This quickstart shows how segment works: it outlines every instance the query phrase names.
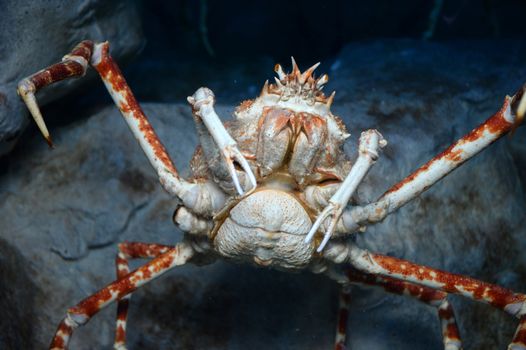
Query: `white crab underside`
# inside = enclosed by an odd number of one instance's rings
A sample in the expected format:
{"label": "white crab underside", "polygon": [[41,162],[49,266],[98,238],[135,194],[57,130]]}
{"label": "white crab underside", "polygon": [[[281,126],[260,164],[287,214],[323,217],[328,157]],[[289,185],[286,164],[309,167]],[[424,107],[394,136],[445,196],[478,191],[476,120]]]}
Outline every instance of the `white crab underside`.
{"label": "white crab underside", "polygon": [[259,265],[293,269],[304,268],[311,260],[314,250],[313,244],[305,242],[305,237],[312,225],[309,215],[299,200],[291,194],[281,190],[273,189],[264,189],[251,194],[240,202],[231,210],[229,215],[219,229],[216,238],[216,248],[224,257],[252,261]]}

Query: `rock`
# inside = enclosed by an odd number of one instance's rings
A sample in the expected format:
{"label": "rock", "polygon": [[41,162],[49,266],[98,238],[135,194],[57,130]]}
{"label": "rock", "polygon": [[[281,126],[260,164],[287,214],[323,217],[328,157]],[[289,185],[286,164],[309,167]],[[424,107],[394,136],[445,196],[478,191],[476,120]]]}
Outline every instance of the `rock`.
{"label": "rock", "polygon": [[0,280],[1,284],[0,291],[0,310],[2,310],[2,316],[0,319],[0,328],[2,335],[0,338],[0,348],[5,349],[27,349],[32,348],[34,341],[35,328],[30,320],[36,319],[39,312],[35,304],[35,295],[39,288],[34,284],[30,276],[30,267],[28,266],[27,259],[23,257],[19,250],[11,245],[5,239],[0,239]]}
{"label": "rock", "polygon": [[[3,1],[0,17],[0,73],[0,155],[8,153],[28,123],[28,112],[16,93],[16,86],[19,80],[49,65],[57,62],[79,42],[86,39],[102,41],[109,40],[112,44],[112,55],[118,58],[125,58],[137,53],[144,43],[140,20],[135,2],[123,0],[111,2],[105,2],[94,0],[80,2],[72,1],[55,1],[37,2],[27,1]],[[86,79],[74,79],[52,88],[42,90],[37,97],[41,105],[61,97],[79,86],[84,85],[96,76],[91,71]]]}
{"label": "rock", "polygon": [[[182,237],[170,219],[177,203],[162,191],[154,174],[114,107],[108,107],[91,117],[52,131],[57,147],[50,151],[36,134],[22,142],[8,158],[0,177],[0,230],[2,263],[7,264],[0,276],[0,295],[10,295],[5,311],[31,323],[31,328],[15,330],[0,321],[0,334],[13,333],[9,345],[30,333],[27,341],[33,349],[45,347],[66,309],[114,279],[115,242],[122,240],[173,243]],[[360,130],[377,127],[390,143],[357,192],[357,200],[364,203],[373,199],[499,109],[504,95],[514,92],[526,74],[523,65],[496,44],[424,44],[413,41],[386,41],[350,45],[331,63],[329,89],[338,89],[333,111],[343,118],[352,135],[346,149],[354,157]],[[139,290],[132,297],[128,331],[129,349],[154,349],[303,349],[332,347],[336,316],[338,285],[322,275],[292,274],[220,262],[203,267],[183,266]],[[360,247],[458,273],[463,273],[519,291],[525,291],[524,231],[524,193],[508,138],[504,138],[382,223],[370,227],[356,238]],[[369,289],[353,288],[348,344],[355,349],[443,349],[436,311],[414,300]],[[493,308],[453,297],[466,349],[502,348],[511,340],[517,321]],[[197,141],[189,106],[177,104],[146,104],[143,108],[183,174]],[[113,337],[115,310],[111,306],[74,334],[71,349],[110,347]],[[234,106],[219,106],[220,116],[227,117]],[[27,295],[13,295],[12,290],[28,285]],[[27,266],[22,276],[12,275],[21,266]]]}

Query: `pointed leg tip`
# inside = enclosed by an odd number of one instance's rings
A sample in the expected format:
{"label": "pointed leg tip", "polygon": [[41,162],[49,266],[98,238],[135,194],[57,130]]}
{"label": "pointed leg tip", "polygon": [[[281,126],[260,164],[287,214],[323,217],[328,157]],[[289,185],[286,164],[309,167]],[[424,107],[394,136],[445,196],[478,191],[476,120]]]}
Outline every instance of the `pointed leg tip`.
{"label": "pointed leg tip", "polygon": [[49,148],[53,149],[54,148],[55,148],[54,144],[50,136],[44,136],[45,139],[47,144],[48,144]]}
{"label": "pointed leg tip", "polygon": [[257,188],[257,181],[255,176],[249,167],[247,172],[246,170],[247,175],[248,173],[249,180],[252,186],[252,189],[250,190],[253,190]]}
{"label": "pointed leg tip", "polygon": [[517,116],[517,120],[519,124],[520,123],[522,122],[526,113],[526,84],[516,93],[512,102],[512,105],[515,105],[515,112]]}
{"label": "pointed leg tip", "polygon": [[[243,196],[244,192],[238,180],[234,180],[234,185],[236,189],[237,193],[238,191],[239,196]],[[235,174],[235,179],[237,179],[237,177]]]}
{"label": "pointed leg tip", "polygon": [[322,252],[328,242],[331,237],[331,235],[330,233],[326,233],[323,240],[317,249],[317,252],[320,253]]}

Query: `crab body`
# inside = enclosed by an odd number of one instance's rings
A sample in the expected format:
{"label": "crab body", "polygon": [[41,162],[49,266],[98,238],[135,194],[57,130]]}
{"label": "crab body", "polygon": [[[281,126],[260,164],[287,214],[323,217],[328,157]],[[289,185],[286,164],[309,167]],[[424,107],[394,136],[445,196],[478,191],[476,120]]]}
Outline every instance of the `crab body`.
{"label": "crab body", "polygon": [[[462,346],[454,312],[448,300],[448,294],[456,294],[494,306],[519,319],[519,326],[508,349],[526,349],[526,295],[485,282],[361,249],[348,237],[385,218],[522,122],[526,109],[526,84],[513,97],[506,97],[503,106],[491,117],[401,181],[391,186],[377,201],[363,205],[348,205],[356,190],[386,143],[381,134],[373,129],[361,132],[356,159],[351,162],[342,150],[348,134],[340,119],[330,112],[335,93],[327,97],[321,91],[328,78],[325,74],[315,80],[313,73],[318,64],[301,73],[293,59],[291,73],[285,74],[279,64],[274,68],[278,76],[274,84],[265,83],[259,97],[244,102],[236,109],[233,120],[223,124],[214,110],[215,96],[208,88],[200,88],[189,99],[200,140],[191,162],[192,175],[188,180],[181,177],[109,53],[109,44],[83,41],[59,62],[22,80],[18,86],[18,91],[48,142],[50,138],[35,98],[36,90],[60,80],[84,74],[89,64],[97,70],[129,127],[159,178],[161,185],[181,203],[174,213],[174,221],[185,234],[183,241],[171,246],[153,243],[125,242],[119,244],[116,262],[118,279],[69,309],[60,324],[50,346],[54,350],[66,349],[73,331],[111,303],[118,302],[114,349],[125,349],[126,322],[130,293],[171,269],[189,262],[204,263],[222,258],[285,270],[309,269],[326,275],[346,287],[350,285],[376,286],[392,293],[407,295],[436,308],[440,322],[445,350],[460,350]],[[342,293],[335,349],[345,348],[345,324],[349,299],[345,287]],[[129,259],[152,259],[134,271],[129,271]]]}
{"label": "crab body", "polygon": [[[213,248],[223,257],[283,269],[296,269],[305,268],[315,256],[315,242],[304,241],[320,208],[335,191],[351,167],[351,162],[343,151],[343,143],[349,135],[340,119],[331,113],[330,108],[335,94],[327,98],[319,89],[327,80],[326,76],[316,79],[311,75],[316,65],[302,74],[293,61],[293,71],[286,76],[278,64],[275,69],[281,78],[276,80],[276,84],[266,83],[257,99],[244,101],[234,112],[235,119],[226,123],[225,128],[237,143],[242,154],[246,157],[257,180],[257,187],[245,197],[236,197],[237,193],[228,169],[198,112],[194,111],[194,117],[200,137],[201,144],[196,151],[191,163],[194,180],[213,182],[224,193],[225,203],[205,227],[215,227],[208,232]],[[195,222],[200,218],[189,219],[190,212],[185,208],[175,214],[175,223],[182,223],[182,231],[192,230],[184,223]],[[236,173],[245,189],[251,185],[243,169],[237,168]]]}
{"label": "crab body", "polygon": [[[288,85],[277,85],[265,83],[260,96],[254,100],[243,101],[234,114],[235,119],[226,123],[226,129],[235,140],[241,151],[247,158],[260,184],[273,175],[279,174],[289,178],[284,183],[287,187],[294,183],[294,188],[303,189],[308,186],[332,180],[341,182],[349,170],[350,163],[342,149],[344,140],[349,136],[344,125],[338,117],[333,115],[330,110],[334,95],[327,98],[320,92],[312,106],[305,99],[298,97],[294,100],[281,100],[284,94],[288,93]],[[231,176],[214,142],[210,139],[209,134],[194,109],[194,115],[201,144],[191,163],[199,166],[193,166],[194,178],[210,178],[215,182],[229,195],[236,195]],[[249,180],[243,171],[237,171],[242,183]],[[297,83],[292,80],[291,85]],[[311,78],[313,83],[317,82]]]}

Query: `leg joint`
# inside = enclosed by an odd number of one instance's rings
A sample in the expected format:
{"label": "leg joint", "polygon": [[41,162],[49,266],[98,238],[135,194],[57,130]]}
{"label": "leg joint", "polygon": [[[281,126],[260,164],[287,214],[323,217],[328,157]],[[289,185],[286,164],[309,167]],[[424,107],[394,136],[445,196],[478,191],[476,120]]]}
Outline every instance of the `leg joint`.
{"label": "leg joint", "polygon": [[75,312],[70,309],[67,313],[66,316],[65,321],[66,325],[72,328],[73,329],[75,329],[85,324],[89,321],[90,317],[87,315],[88,314]]}

